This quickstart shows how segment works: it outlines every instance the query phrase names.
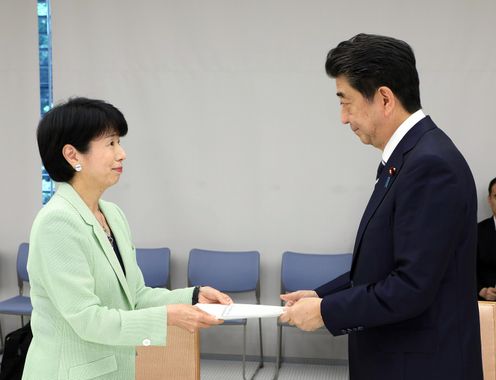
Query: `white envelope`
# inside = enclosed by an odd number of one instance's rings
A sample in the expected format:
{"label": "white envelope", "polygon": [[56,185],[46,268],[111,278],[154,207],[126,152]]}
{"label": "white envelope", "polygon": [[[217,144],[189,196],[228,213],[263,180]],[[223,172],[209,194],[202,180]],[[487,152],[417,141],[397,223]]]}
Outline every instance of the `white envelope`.
{"label": "white envelope", "polygon": [[215,304],[203,304],[197,303],[196,306],[219,319],[228,320],[237,319],[256,318],[279,317],[283,312],[283,307],[281,306],[250,304],[240,304],[234,303],[229,305]]}

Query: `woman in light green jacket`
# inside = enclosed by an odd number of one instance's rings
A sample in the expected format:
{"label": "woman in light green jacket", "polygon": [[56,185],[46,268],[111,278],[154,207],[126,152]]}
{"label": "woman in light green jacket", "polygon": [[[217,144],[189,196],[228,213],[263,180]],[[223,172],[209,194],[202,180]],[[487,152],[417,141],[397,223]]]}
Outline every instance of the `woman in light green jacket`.
{"label": "woman in light green jacket", "polygon": [[37,132],[38,144],[43,164],[53,180],[60,182],[57,192],[38,214],[32,226],[28,264],[33,310],[31,321],[33,337],[26,361],[23,380],[75,380],[98,379],[133,380],[135,376],[135,345],[166,345],[167,325],[179,326],[191,331],[222,323],[194,306],[197,301],[207,303],[232,303],[228,296],[210,287],[176,289],[172,290],[147,288],[137,264],[129,226],[123,212],[115,204],[99,199],[104,191],[118,181],[122,173],[125,153],[120,144],[120,137],[127,133],[127,124],[121,112],[111,105],[102,101],[82,98],[74,98],[48,112],[40,122]]}

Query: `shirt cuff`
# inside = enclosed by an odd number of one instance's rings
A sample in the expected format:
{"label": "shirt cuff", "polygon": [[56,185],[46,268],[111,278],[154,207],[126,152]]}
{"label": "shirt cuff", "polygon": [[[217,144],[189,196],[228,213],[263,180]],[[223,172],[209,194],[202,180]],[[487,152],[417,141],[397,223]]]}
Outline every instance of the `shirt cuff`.
{"label": "shirt cuff", "polygon": [[194,304],[198,303],[199,294],[200,290],[200,286],[195,286],[193,291],[192,298],[192,305],[196,305]]}

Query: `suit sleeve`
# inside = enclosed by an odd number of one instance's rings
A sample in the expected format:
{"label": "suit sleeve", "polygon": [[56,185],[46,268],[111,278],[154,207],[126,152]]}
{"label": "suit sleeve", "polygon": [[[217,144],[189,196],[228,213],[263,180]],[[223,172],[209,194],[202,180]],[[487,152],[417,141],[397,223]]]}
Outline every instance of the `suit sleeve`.
{"label": "suit sleeve", "polygon": [[131,231],[125,215],[118,206],[114,204],[114,206],[119,214],[124,225],[127,233],[130,245],[133,246],[133,260],[137,270],[135,272],[137,277],[135,282],[136,284],[136,302],[135,309],[141,309],[171,304],[191,304],[192,302],[193,287],[170,290],[163,288],[151,288],[146,286],[144,280],[141,270],[140,270],[136,261],[136,253],[132,242]]}
{"label": "suit sleeve", "polygon": [[[477,292],[479,293],[482,288],[484,288],[483,282],[481,277],[481,246],[482,232],[481,234],[482,227],[480,223],[478,226],[478,233],[477,254],[477,265],[476,263],[477,269]],[[484,300],[483,298],[478,295],[478,299],[480,300]]]}
{"label": "suit sleeve", "polygon": [[321,312],[325,325],[333,335],[340,335],[347,332],[396,323],[417,316],[430,306],[434,299],[450,259],[455,254],[457,238],[461,233],[463,216],[467,213],[467,203],[460,196],[460,189],[464,184],[458,184],[454,169],[440,158],[424,156],[403,169],[395,183],[396,189],[394,213],[391,217],[393,240],[393,270],[382,279],[374,283],[362,284],[325,296],[321,304]]}
{"label": "suit sleeve", "polygon": [[194,288],[193,287],[170,290],[163,288],[152,288],[145,286],[142,274],[139,269],[137,272],[140,278],[137,282],[138,285],[136,291],[136,309],[140,309],[171,304],[192,304],[192,296]]}
{"label": "suit sleeve", "polygon": [[153,345],[165,345],[167,329],[167,306],[159,306],[136,310],[126,310],[111,308],[103,304],[95,292],[95,287],[106,283],[100,278],[98,284],[93,275],[95,243],[91,232],[84,231],[83,227],[91,230],[91,226],[83,225],[67,212],[60,211],[48,217],[37,219],[32,229],[31,240],[33,251],[30,255],[28,266],[29,271],[43,287],[45,294],[56,310],[82,339],[90,342],[108,345],[137,346],[142,344],[144,338],[150,339]]}
{"label": "suit sleeve", "polygon": [[349,288],[353,285],[350,279],[350,272],[346,272],[333,280],[316,288],[315,291],[320,298]]}

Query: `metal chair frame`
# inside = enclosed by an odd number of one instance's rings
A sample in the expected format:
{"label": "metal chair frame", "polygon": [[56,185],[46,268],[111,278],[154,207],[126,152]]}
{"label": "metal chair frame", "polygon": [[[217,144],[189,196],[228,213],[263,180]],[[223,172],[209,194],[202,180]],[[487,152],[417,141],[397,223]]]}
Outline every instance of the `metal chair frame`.
{"label": "metal chair frame", "polygon": [[[212,251],[200,249],[191,249],[188,265],[188,286],[212,286],[217,288],[218,290],[229,293],[242,293],[255,292],[256,303],[260,304],[260,276],[259,261],[258,264],[258,269],[256,286],[252,289],[244,290],[234,290],[231,288],[224,288],[215,286],[215,283],[208,282],[206,283],[200,283],[191,279],[190,272],[190,264],[192,255],[199,253],[204,254],[230,254],[234,255],[239,254],[257,254],[259,259],[259,251]],[[229,326],[238,325],[243,325],[243,342],[242,365],[242,371],[243,379],[246,380],[246,333],[247,319],[241,319],[239,320],[226,320],[223,325]],[[262,328],[262,323],[261,318],[258,318],[259,332],[260,358],[258,365],[250,380],[256,376],[260,369],[264,367]]]}
{"label": "metal chair frame", "polygon": [[[24,327],[25,323],[24,316],[31,316],[32,308],[30,298],[23,295],[25,282],[29,283],[29,276],[26,268],[29,249],[29,243],[21,243],[18,249],[16,264],[19,295],[0,301],[0,314],[13,315],[19,315],[21,319],[21,325]],[[18,301],[25,303],[29,303],[28,307],[29,311],[22,311],[2,310],[2,308],[11,303]],[[3,353],[4,347],[4,338],[0,322],[0,341],[1,345],[0,349],[0,353]],[[11,309],[12,307],[7,308]]]}
{"label": "metal chair frame", "polygon": [[[281,294],[292,291],[313,289],[321,285],[346,272],[350,267],[352,258],[352,254],[348,253],[342,254],[320,254],[300,253],[287,251],[283,253],[281,264]],[[297,258],[313,260],[320,270],[321,273],[310,273],[308,278],[299,277],[299,285],[303,287],[298,289],[285,284],[284,270],[284,266],[289,261],[288,257],[293,258]],[[295,327],[286,323],[282,323],[277,319],[278,334],[277,335],[277,351],[275,373],[273,380],[278,379],[279,372],[282,362],[282,327]],[[330,266],[339,259],[341,265],[336,272],[335,267],[333,267],[329,274],[329,277],[323,278],[324,274],[322,270],[322,263],[328,261]],[[349,264],[347,269],[343,267],[343,263]],[[301,267],[298,266],[299,271],[298,275],[300,276]],[[280,305],[284,305],[282,301]]]}

